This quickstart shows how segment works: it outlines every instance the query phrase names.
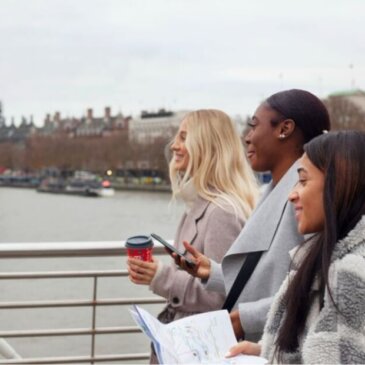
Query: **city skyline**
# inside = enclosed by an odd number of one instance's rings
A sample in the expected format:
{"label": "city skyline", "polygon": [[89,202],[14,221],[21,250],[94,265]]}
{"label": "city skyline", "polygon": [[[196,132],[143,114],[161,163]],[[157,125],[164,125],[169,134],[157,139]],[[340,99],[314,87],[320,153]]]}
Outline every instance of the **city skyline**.
{"label": "city skyline", "polygon": [[102,115],[105,107],[110,106],[114,114],[121,112],[125,115],[137,116],[142,110],[155,111],[161,108],[176,110],[214,107],[221,109],[232,115],[250,115],[262,99],[279,90],[295,87],[307,89],[322,97],[337,91],[365,87],[365,55],[363,41],[365,34],[362,19],[365,12],[365,2],[358,0],[330,0],[300,2],[259,0],[255,2],[232,0],[225,1],[203,0],[192,1],[142,0],[71,1],[67,0],[1,0],[0,15],[0,43],[2,47],[0,62],[0,97],[8,124],[13,116],[18,126],[23,115],[28,119],[32,115],[37,126],[41,125],[46,115],[59,111],[65,117],[80,117],[91,107],[96,115]]}

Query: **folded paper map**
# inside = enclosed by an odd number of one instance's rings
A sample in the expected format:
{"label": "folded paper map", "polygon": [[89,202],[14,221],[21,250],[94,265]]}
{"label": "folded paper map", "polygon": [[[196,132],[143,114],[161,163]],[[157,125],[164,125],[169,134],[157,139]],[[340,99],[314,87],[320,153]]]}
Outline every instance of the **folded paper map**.
{"label": "folded paper map", "polygon": [[241,355],[231,358],[226,358],[225,356],[231,347],[237,343],[233,330],[228,312],[224,310],[202,313],[180,319],[167,324],[163,324],[145,310],[137,306],[133,306],[131,313],[136,322],[153,343],[160,364],[266,364],[267,360],[258,356]]}

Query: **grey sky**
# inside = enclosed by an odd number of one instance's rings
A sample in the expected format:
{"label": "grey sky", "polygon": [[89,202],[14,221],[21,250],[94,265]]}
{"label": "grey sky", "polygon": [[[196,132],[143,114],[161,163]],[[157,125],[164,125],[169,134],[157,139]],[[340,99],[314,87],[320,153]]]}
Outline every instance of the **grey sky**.
{"label": "grey sky", "polygon": [[46,113],[61,112],[62,116],[81,116],[88,107],[93,107],[95,115],[102,115],[104,106],[111,106],[114,113],[120,110],[125,114],[137,114],[141,109],[155,110],[161,107],[176,109],[193,109],[205,107],[219,108],[233,114],[251,114],[262,99],[279,90],[294,87],[307,89],[322,97],[334,91],[349,89],[354,78],[356,87],[365,88],[365,28],[364,24],[365,0],[248,0],[0,0],[0,98],[4,105],[4,113],[8,121],[13,115],[18,123],[21,115],[33,115],[37,124],[41,124]]}

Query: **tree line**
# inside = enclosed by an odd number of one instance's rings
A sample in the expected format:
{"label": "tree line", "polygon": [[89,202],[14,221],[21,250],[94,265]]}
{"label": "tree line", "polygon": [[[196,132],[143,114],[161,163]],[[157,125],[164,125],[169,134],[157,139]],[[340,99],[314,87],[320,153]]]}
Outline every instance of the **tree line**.
{"label": "tree line", "polygon": [[30,137],[23,143],[0,143],[0,166],[13,170],[20,170],[32,172],[51,167],[55,167],[64,170],[85,170],[97,173],[103,173],[107,170],[144,168],[159,171],[162,176],[167,176],[168,166],[165,156],[165,147],[171,140],[170,133],[166,136],[139,143],[129,140],[127,131],[121,131],[110,136],[103,137],[71,138],[64,135],[42,136],[35,135]]}

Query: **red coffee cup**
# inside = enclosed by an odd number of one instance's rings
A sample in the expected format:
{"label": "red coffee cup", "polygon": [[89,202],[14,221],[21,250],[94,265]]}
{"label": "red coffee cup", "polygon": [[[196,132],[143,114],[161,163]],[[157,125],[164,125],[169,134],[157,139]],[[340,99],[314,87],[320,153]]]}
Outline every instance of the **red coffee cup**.
{"label": "red coffee cup", "polygon": [[152,254],[153,242],[151,237],[147,236],[139,235],[140,236],[135,236],[131,237],[126,240],[125,246],[127,250],[128,257],[139,259],[143,261],[152,261]]}

